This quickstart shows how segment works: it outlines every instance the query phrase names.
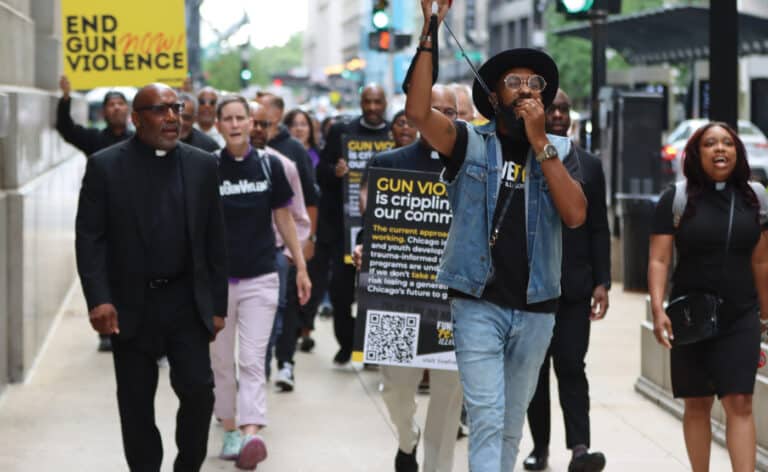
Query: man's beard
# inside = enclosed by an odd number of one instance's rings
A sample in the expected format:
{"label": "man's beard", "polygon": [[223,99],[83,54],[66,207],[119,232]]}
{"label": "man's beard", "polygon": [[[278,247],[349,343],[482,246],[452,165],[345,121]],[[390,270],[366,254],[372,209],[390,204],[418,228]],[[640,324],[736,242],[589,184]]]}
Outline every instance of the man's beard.
{"label": "man's beard", "polygon": [[527,141],[527,135],[525,129],[525,123],[523,119],[516,116],[514,105],[507,105],[499,104],[496,109],[496,115],[497,121],[503,125],[506,137],[516,141]]}

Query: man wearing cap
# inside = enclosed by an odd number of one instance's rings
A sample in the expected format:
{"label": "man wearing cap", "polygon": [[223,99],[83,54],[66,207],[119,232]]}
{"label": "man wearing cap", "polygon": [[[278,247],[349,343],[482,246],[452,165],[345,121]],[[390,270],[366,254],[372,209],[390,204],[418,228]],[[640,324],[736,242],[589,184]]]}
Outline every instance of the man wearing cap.
{"label": "man wearing cap", "polygon": [[[544,52],[531,49],[511,49],[492,57],[481,68],[473,86],[473,97],[477,110],[491,121],[479,128],[461,121],[453,122],[430,107],[429,96],[437,53],[432,40],[438,29],[429,27],[433,0],[420,0],[425,21],[418,51],[409,75],[406,112],[427,141],[444,157],[443,175],[448,184],[453,219],[436,280],[448,286],[453,319],[457,362],[464,392],[470,426],[469,465],[473,472],[500,472],[514,469],[526,411],[535,388],[540,368],[551,339],[560,292],[562,240],[561,222],[573,228],[585,222],[587,203],[579,183],[570,176],[560,159],[570,151],[569,139],[545,133],[545,109],[552,101],[558,88],[558,70],[553,60]],[[439,0],[434,22],[437,27],[449,10],[449,0]]]}
{"label": "man wearing cap", "polygon": [[107,127],[102,130],[94,128],[88,128],[74,123],[71,117],[71,100],[70,96],[71,84],[66,76],[62,76],[59,83],[62,94],[57,107],[57,115],[56,128],[64,140],[68,142],[80,150],[87,156],[107,147],[129,138],[134,134],[127,127],[129,107],[126,97],[119,91],[109,91],[104,96],[102,108]]}
{"label": "man wearing cap", "polygon": [[[126,98],[120,91],[110,91],[105,94],[103,101],[102,110],[107,127],[101,130],[94,128],[88,128],[74,123],[71,117],[71,84],[66,76],[62,76],[59,83],[62,94],[57,107],[57,113],[56,128],[63,139],[77,148],[87,156],[131,137],[134,133],[127,128],[129,108]],[[100,335],[98,347],[99,352],[111,352],[111,341],[109,335]]]}

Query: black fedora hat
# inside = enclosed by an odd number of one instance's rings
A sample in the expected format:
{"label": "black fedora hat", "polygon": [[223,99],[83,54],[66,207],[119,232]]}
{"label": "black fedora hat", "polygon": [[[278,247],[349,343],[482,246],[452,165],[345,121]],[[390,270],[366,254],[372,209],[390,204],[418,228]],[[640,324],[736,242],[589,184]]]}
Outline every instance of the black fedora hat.
{"label": "black fedora hat", "polygon": [[[503,51],[490,58],[480,68],[478,72],[492,92],[501,76],[511,68],[522,67],[530,68],[537,74],[541,75],[546,80],[546,86],[542,94],[542,100],[546,109],[553,101],[559,86],[559,75],[557,67],[553,59],[546,53],[540,50],[527,48],[516,48]],[[489,99],[488,95],[476,78],[473,84],[473,101],[479,112],[488,119],[492,119],[496,115]]]}

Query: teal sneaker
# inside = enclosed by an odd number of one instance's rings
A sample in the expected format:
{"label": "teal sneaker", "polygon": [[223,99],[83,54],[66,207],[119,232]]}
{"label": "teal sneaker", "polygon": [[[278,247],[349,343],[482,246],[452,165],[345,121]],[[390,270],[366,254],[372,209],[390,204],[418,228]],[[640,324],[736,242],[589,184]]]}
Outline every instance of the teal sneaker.
{"label": "teal sneaker", "polygon": [[236,463],[236,467],[243,470],[254,470],[258,464],[266,459],[267,455],[266,445],[261,437],[257,435],[248,435],[243,437],[241,450]]}
{"label": "teal sneaker", "polygon": [[235,460],[239,457],[242,441],[241,436],[239,431],[235,430],[236,431],[228,431],[224,433],[222,449],[219,457],[224,460]]}

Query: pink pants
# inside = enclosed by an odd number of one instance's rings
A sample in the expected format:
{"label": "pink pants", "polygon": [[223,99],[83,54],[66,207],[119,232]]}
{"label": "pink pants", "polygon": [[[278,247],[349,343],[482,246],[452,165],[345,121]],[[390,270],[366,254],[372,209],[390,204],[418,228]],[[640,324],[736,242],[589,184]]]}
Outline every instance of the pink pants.
{"label": "pink pants", "polygon": [[[266,413],[267,409],[266,398],[265,357],[277,306],[279,283],[278,276],[276,272],[261,276],[229,283],[228,297],[228,309],[225,328],[219,333],[212,347],[211,357],[215,383],[215,398],[214,411],[217,418],[224,419],[233,419],[237,416],[237,425],[267,425]],[[238,336],[239,392],[235,370],[235,337],[236,331]]]}

